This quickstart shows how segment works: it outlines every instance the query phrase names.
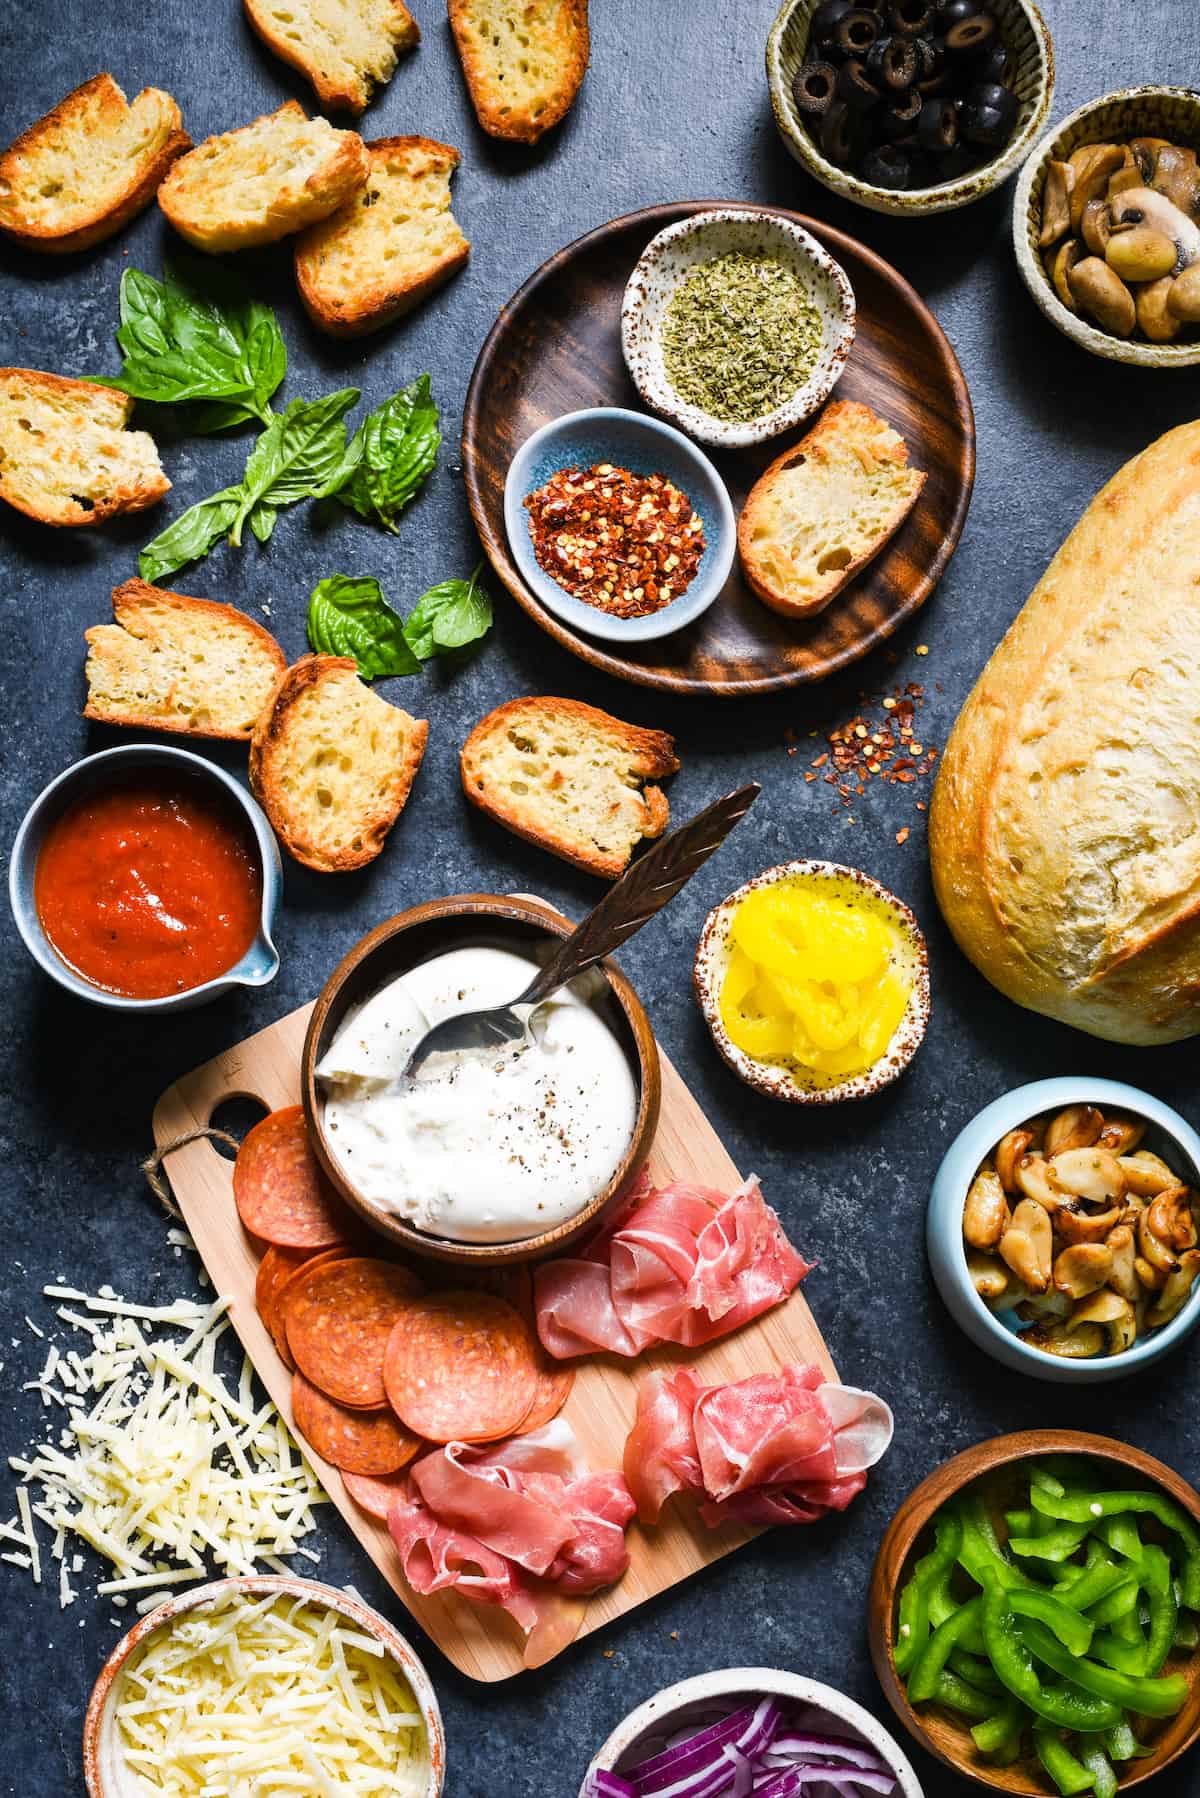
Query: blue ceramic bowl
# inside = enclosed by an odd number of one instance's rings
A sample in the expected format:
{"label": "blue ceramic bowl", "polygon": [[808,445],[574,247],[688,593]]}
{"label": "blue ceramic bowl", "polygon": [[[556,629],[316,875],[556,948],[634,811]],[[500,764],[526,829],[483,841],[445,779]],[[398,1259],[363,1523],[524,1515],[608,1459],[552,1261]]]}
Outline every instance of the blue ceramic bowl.
{"label": "blue ceramic bowl", "polygon": [[[621,408],[593,408],[567,414],[536,431],[515,453],[506,477],[504,507],[509,547],[524,582],[550,612],[581,633],[615,642],[640,643],[663,637],[693,622],[714,602],[729,576],[736,550],[736,521],[725,485],[709,459],[683,433],[653,417]],[[534,554],[524,500],[564,466],[586,467],[607,461],[641,475],[662,473],[684,492],[703,522],[706,546],[699,569],[686,590],[656,613],[629,619],[614,617],[574,597],[542,570]]]}
{"label": "blue ceramic bowl", "polygon": [[1008,1368],[1057,1384],[1096,1384],[1126,1377],[1156,1362],[1182,1341],[1200,1321],[1200,1281],[1177,1316],[1117,1356],[1074,1361],[1061,1359],[1023,1344],[1006,1314],[995,1315],[976,1294],[968,1273],[962,1231],[962,1215],[966,1194],[980,1162],[1006,1132],[1034,1116],[1083,1102],[1136,1115],[1149,1125],[1142,1145],[1160,1155],[1187,1183],[1200,1186],[1200,1137],[1177,1112],[1152,1096],[1122,1082],[1069,1075],[1028,1084],[997,1099],[963,1129],[948,1150],[935,1177],[927,1214],[927,1248],[934,1279],[952,1316],[976,1345]]}
{"label": "blue ceramic bowl", "polygon": [[[31,956],[47,974],[70,993],[108,1009],[145,1014],[177,1012],[207,1002],[234,986],[261,987],[269,983],[278,971],[279,957],[270,935],[282,888],[281,860],[275,837],[262,809],[232,776],[211,762],[185,750],[151,744],[134,744],[103,751],[73,764],[46,787],[27,812],[14,841],[9,864],[9,896],[16,925]],[[38,855],[48,828],[67,805],[143,765],[199,780],[221,789],[244,813],[257,845],[262,879],[262,907],[258,932],[245,955],[221,976],[181,993],[141,1000],[108,992],[79,976],[58,956],[42,930],[34,898],[34,876]]]}

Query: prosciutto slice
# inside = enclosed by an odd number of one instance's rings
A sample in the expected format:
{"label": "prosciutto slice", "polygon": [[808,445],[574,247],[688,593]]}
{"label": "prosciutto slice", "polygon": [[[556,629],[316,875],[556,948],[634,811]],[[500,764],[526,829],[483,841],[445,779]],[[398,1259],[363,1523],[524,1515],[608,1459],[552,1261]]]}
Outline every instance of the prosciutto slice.
{"label": "prosciutto slice", "polygon": [[644,1169],[621,1212],[577,1256],[545,1264],[535,1275],[537,1326],[543,1344],[554,1357],[567,1358],[602,1351],[633,1357],[654,1342],[669,1341],[687,1347],[699,1347],[740,1327],[787,1297],[810,1268],[792,1246],[754,1178],[732,1195],[680,1183],[653,1190]]}
{"label": "prosciutto slice", "polygon": [[691,1491],[701,1502],[701,1515],[712,1528],[730,1520],[748,1524],[815,1521],[829,1511],[844,1509],[865,1485],[867,1472],[889,1447],[893,1425],[890,1409],[876,1395],[827,1382],[816,1367],[792,1366],[723,1386],[705,1387],[691,1370],[659,1371],[639,1387],[637,1416],[625,1449],[625,1474],[643,1522],[656,1522],[665,1501],[677,1490]]}

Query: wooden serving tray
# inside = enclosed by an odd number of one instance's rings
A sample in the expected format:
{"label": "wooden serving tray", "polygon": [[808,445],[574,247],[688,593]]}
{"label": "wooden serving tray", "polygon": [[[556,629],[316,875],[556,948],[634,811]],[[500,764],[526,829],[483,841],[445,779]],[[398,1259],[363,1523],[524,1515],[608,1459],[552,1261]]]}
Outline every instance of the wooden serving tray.
{"label": "wooden serving tray", "polygon": [[[673,1503],[653,1530],[633,1524],[628,1537],[631,1565],[620,1583],[572,1607],[578,1629],[528,1658],[520,1631],[505,1613],[446,1593],[422,1598],[408,1589],[387,1530],[348,1498],[338,1472],[305,1448],[305,1454],[347,1524],[421,1626],[459,1670],[479,1681],[500,1681],[561,1651],[573,1637],[588,1635],[746,1543],[757,1531],[725,1527],[711,1532],[687,1509]],[[798,1361],[817,1364],[833,1379],[837,1373],[800,1289],[787,1302],[730,1337],[694,1354],[671,1347],[627,1362],[613,1356],[577,1362],[577,1378],[564,1411],[594,1469],[619,1467],[635,1412],[637,1383],[657,1366],[687,1361],[714,1385]],[[174,1194],[218,1294],[231,1298],[230,1318],[256,1370],[279,1410],[291,1426],[290,1377],[256,1312],[254,1293],[258,1256],[240,1224],[232,1195],[232,1162],[201,1138],[172,1152],[165,1163]],[[230,1098],[252,1097],[271,1109],[299,1103],[299,1064],[310,1007],[306,1005],[169,1086],[156,1106],[152,1127],[158,1147],[207,1124],[216,1108]],[[656,1185],[684,1179],[730,1192],[741,1182],[739,1174],[707,1118],[671,1063],[662,1056],[662,1115],[648,1165]]]}

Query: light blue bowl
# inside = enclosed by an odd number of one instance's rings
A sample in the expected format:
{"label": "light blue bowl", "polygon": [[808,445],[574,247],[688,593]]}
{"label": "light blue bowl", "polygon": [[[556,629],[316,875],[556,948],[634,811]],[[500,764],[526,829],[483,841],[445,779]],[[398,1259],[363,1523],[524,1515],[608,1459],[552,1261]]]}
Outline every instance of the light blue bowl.
{"label": "light blue bowl", "polygon": [[[727,582],[736,550],[736,522],[727,490],[711,461],[682,432],[654,417],[620,408],[592,408],[568,414],[540,428],[516,451],[506,476],[504,503],[505,523],[510,549],[523,580],[546,608],[580,633],[616,642],[641,643],[664,637],[693,622],[712,604]],[[641,475],[662,473],[684,492],[703,522],[706,546],[698,571],[685,591],[656,613],[629,619],[614,617],[574,597],[542,570],[534,554],[524,500],[564,466],[586,467],[607,461]]]}
{"label": "light blue bowl", "polygon": [[[14,841],[9,864],[9,897],[15,921],[29,954],[54,981],[76,996],[109,1009],[144,1014],[177,1012],[205,1003],[234,986],[262,987],[275,978],[280,960],[270,935],[282,888],[281,860],[274,834],[261,808],[229,773],[198,755],[172,747],[146,743],[122,746],[97,753],[70,766],[44,789],[25,815]],[[48,828],[68,804],[138,767],[148,765],[171,770],[221,788],[243,811],[257,845],[262,879],[262,904],[259,928],[244,957],[219,977],[178,994],[142,1000],[108,992],[83,979],[60,959],[43,932],[34,897],[34,876],[39,852]]]}
{"label": "light blue bowl", "polygon": [[1032,1117],[1076,1103],[1092,1103],[1136,1115],[1149,1125],[1143,1145],[1157,1153],[1190,1185],[1200,1184],[1200,1137],[1177,1112],[1151,1095],[1121,1082],[1069,1075],[1032,1083],[1011,1091],[984,1109],[962,1130],[945,1155],[934,1181],[927,1214],[927,1248],[934,1279],[951,1315],[976,1345],[1007,1367],[1045,1381],[1063,1384],[1095,1384],[1127,1377],[1158,1361],[1180,1343],[1200,1321],[1200,1281],[1177,1316],[1118,1356],[1076,1361],[1062,1360],[1025,1345],[1005,1317],[993,1314],[975,1292],[968,1273],[962,1233],[962,1213],[967,1191],[980,1162],[1004,1134]]}

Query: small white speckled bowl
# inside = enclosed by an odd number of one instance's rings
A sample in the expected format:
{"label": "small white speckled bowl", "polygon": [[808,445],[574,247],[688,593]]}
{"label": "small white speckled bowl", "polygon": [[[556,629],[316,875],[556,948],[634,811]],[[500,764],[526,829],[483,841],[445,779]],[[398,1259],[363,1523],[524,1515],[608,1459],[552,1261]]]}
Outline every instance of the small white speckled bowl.
{"label": "small white speckled bowl", "polygon": [[[700,935],[692,976],[699,1004],[723,1060],[748,1084],[767,1096],[807,1105],[824,1105],[869,1097],[895,1080],[909,1064],[923,1040],[930,1016],[930,990],[927,947],[916,917],[905,903],[864,872],[822,860],[797,860],[768,869],[741,886],[710,913]],[[801,1082],[802,1069],[757,1060],[731,1042],[720,1015],[719,999],[732,952],[731,925],[734,912],[748,894],[763,887],[791,882],[822,886],[844,895],[848,882],[868,893],[901,932],[900,972],[912,982],[908,1005],[884,1053],[865,1073],[820,1085],[822,1077],[813,1073],[811,1085]]]}
{"label": "small white speckled bowl", "polygon": [[1182,88],[1145,86],[1115,92],[1079,107],[1040,141],[1023,170],[1015,192],[1012,226],[1015,257],[1025,285],[1043,314],[1077,346],[1104,358],[1146,368],[1182,368],[1200,364],[1200,337],[1194,334],[1182,343],[1167,344],[1113,337],[1085,318],[1069,311],[1055,293],[1037,248],[1046,175],[1051,160],[1064,160],[1084,144],[1111,142],[1121,143],[1140,136],[1162,137],[1185,148],[1200,149],[1200,92]]}
{"label": "small white speckled bowl", "polygon": [[[634,269],[625,290],[621,313],[622,348],[629,372],[644,402],[693,438],[717,447],[740,448],[766,442],[803,422],[826,400],[842,373],[854,341],[856,307],[852,287],[844,270],[807,231],[782,216],[730,207],[697,213],[664,229],[650,241]],[[811,373],[783,405],[758,418],[743,422],[724,421],[680,398],[666,373],[661,343],[661,329],[665,313],[680,283],[696,265],[731,252],[778,260],[796,275],[821,319],[821,342]]]}

